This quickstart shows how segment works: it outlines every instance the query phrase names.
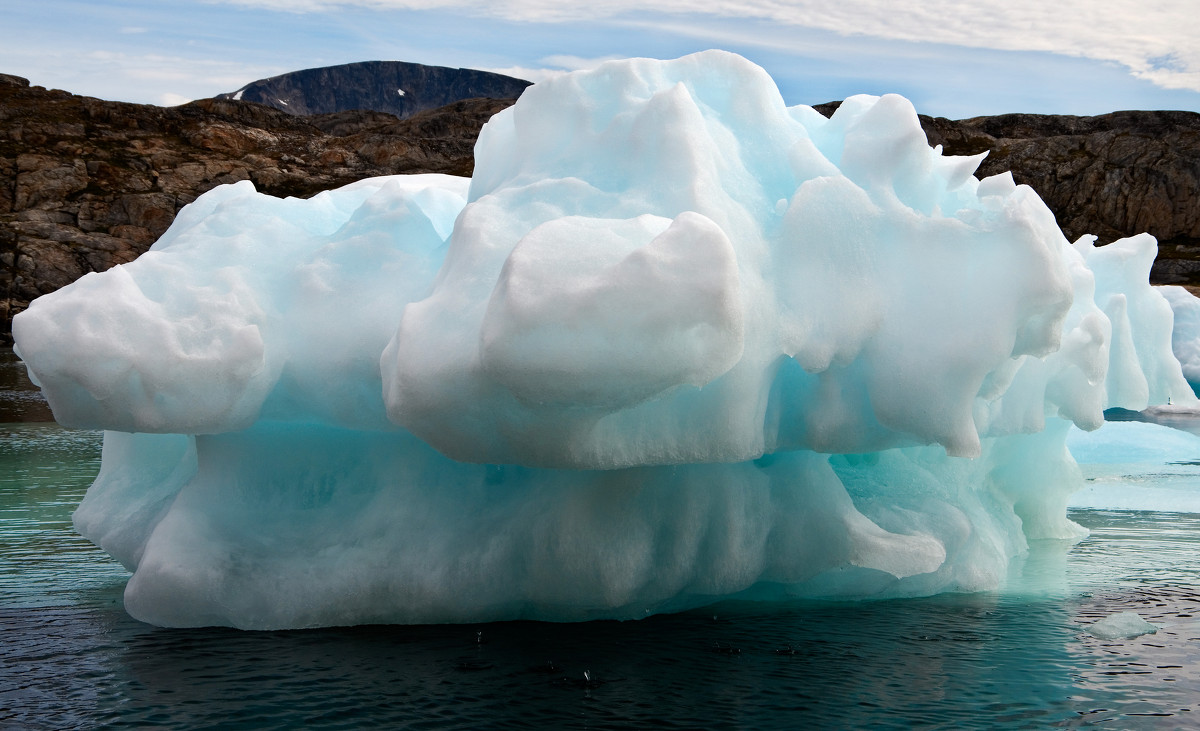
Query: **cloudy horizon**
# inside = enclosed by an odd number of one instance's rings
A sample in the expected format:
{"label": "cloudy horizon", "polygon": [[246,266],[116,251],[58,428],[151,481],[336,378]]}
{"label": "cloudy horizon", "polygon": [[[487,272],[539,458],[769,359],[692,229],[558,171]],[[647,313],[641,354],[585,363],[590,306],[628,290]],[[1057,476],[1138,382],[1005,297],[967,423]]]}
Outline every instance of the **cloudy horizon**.
{"label": "cloudy horizon", "polygon": [[889,5],[879,0],[707,0],[614,0],[599,7],[542,0],[514,0],[501,4],[464,0],[212,0],[201,2],[47,0],[6,9],[11,37],[0,51],[0,72],[21,75],[40,85],[113,100],[172,105],[237,89],[255,80],[305,68],[372,60],[393,60],[498,71],[533,81],[621,56],[669,58],[714,47],[740,53],[771,72],[788,104],[827,102],[857,93],[901,93],[923,113],[955,118],[1009,112],[1098,114],[1125,108],[1200,110],[1200,44],[1191,38],[1192,12],[1179,0],[1144,6],[1122,0],[1067,0],[1052,6],[1032,0],[984,5],[938,0]]}

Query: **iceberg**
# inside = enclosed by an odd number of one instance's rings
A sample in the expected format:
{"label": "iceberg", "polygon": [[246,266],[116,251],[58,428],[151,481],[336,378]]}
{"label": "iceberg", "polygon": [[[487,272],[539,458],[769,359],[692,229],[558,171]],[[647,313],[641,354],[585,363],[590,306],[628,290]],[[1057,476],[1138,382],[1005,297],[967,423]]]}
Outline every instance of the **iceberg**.
{"label": "iceberg", "polygon": [[101,471],[75,515],[76,528],[131,570],[124,606],[136,618],[163,626],[223,625],[260,629],[358,624],[637,618],[733,598],[767,600],[801,596],[856,599],[995,589],[1030,539],[1078,537],[1065,505],[1082,478],[1065,445],[1070,426],[1097,429],[1107,408],[1197,402],[1171,349],[1172,307],[1146,282],[1157,244],[1146,234],[1097,248],[1088,237],[1070,244],[1037,194],[1005,174],[977,180],[978,157],[953,157],[929,147],[911,103],[898,95],[851,97],[828,119],[807,106],[787,107],[767,72],[734,54],[711,51],[672,60],[620,60],[537,84],[484,127],[472,180],[430,175],[370,179],[305,200],[267,198],[245,182],[213,189],[188,207],[143,257],[36,300],[12,325],[19,353],[63,425],[106,430]]}
{"label": "iceberg", "polygon": [[1172,308],[1174,316],[1172,344],[1174,354],[1180,362],[1185,376],[1194,391],[1200,388],[1200,301],[1186,289],[1180,286],[1163,286],[1157,288],[1166,299]]}
{"label": "iceberg", "polygon": [[1146,621],[1136,612],[1129,611],[1112,614],[1087,626],[1087,632],[1097,638],[1105,640],[1132,639],[1144,635],[1157,633],[1158,627]]}

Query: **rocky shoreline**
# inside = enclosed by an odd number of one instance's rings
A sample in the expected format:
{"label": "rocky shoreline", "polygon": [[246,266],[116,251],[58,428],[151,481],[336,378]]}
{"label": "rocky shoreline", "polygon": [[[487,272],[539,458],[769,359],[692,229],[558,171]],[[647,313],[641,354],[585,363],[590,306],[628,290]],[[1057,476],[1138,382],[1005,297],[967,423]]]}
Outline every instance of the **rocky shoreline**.
{"label": "rocky shoreline", "polygon": [[4,75],[0,77],[0,342],[11,342],[10,320],[36,297],[55,290],[92,271],[102,271],[137,257],[165,232],[180,209],[216,185],[251,179],[259,191],[272,195],[305,197],[367,177],[408,173],[444,173],[468,176],[473,172],[473,147],[480,128],[493,114],[516,100],[468,99],[402,119],[386,113],[356,110],[300,118],[253,102],[209,98],[172,108],[104,101],[31,85],[23,78]]}
{"label": "rocky shoreline", "polygon": [[[203,192],[223,183],[251,180],[262,193],[306,197],[369,176],[430,172],[471,175],[474,143],[482,124],[516,99],[467,99],[401,119],[388,113],[357,110],[301,117],[245,100],[207,99],[172,108],[104,101],[31,85],[26,79],[0,73],[0,342],[11,341],[10,319],[36,298],[85,275],[137,258],[167,229],[177,212]],[[1014,114],[963,120],[921,117],[929,141],[955,156],[990,152],[977,173],[981,176],[1011,170],[1016,181],[1031,185],[1054,211],[1069,240],[1090,232],[1105,242],[1146,230],[1160,240],[1160,254],[1151,276],[1156,283],[1200,285],[1200,114],[1188,112],[1120,112],[1094,117]],[[816,107],[827,115],[837,107],[834,102]]]}

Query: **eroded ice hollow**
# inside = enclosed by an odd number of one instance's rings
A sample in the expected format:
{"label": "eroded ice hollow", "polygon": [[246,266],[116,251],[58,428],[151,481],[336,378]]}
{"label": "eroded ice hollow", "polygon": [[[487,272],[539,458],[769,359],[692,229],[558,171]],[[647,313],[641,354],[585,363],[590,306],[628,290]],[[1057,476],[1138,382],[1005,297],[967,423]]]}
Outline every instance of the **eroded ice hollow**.
{"label": "eroded ice hollow", "polygon": [[132,570],[124,605],[133,616],[154,624],[273,628],[364,623],[642,617],[731,597],[879,597],[994,588],[1030,538],[1077,536],[1064,507],[1080,476],[1063,443],[1070,423],[1096,429],[1106,408],[1195,401],[1171,349],[1172,309],[1146,282],[1156,243],[1145,234],[1096,249],[1088,239],[1069,244],[1036,194],[1006,174],[977,180],[978,158],[948,157],[929,147],[910,102],[898,96],[848,98],[829,120],[805,106],[787,107],[765,71],[732,53],[707,52],[671,61],[629,60],[539,83],[487,124],[478,140],[474,179],[422,176],[369,179],[307,200],[266,198],[246,182],[214,189],[183,210],[169,231],[142,258],[39,299],[13,323],[19,351],[63,425],[106,429],[102,471],[75,515],[76,527]]}

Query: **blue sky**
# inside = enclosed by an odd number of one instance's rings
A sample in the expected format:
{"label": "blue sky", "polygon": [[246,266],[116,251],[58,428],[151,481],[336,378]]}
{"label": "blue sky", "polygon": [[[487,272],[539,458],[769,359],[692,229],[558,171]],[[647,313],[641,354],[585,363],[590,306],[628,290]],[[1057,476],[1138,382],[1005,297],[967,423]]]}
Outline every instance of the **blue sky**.
{"label": "blue sky", "polygon": [[621,56],[673,57],[713,47],[738,52],[770,71],[788,103],[821,103],[857,93],[900,93],[910,98],[920,112],[955,118],[1010,112],[1097,114],[1120,109],[1200,109],[1200,29],[1193,0],[1162,0],[1151,5],[1123,0],[1011,0],[983,3],[934,0],[613,0],[587,4],[532,0],[208,0],[199,3],[164,0],[0,0],[6,38],[0,49],[0,71],[25,76],[35,84],[113,100],[171,104],[233,90],[253,80],[302,68],[378,59],[497,70],[533,80]]}

